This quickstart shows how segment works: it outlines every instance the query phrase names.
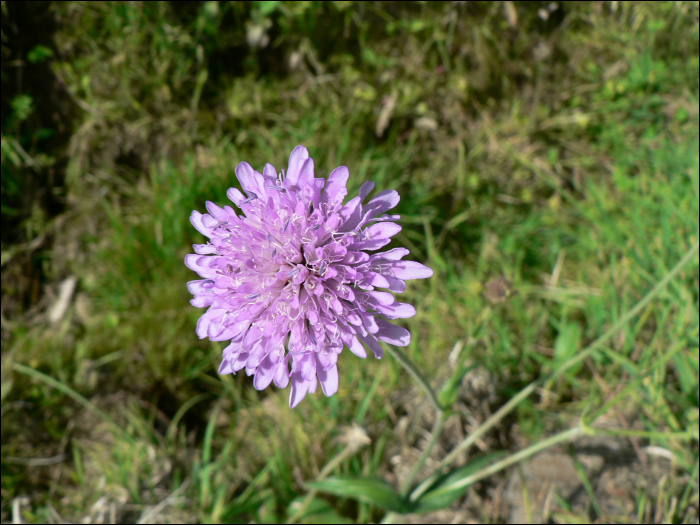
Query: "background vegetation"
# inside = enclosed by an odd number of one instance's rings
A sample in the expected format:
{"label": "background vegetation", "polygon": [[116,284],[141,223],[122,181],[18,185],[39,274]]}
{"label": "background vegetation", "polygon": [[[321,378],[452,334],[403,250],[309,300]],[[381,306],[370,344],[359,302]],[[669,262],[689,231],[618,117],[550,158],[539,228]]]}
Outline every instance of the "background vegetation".
{"label": "background vegetation", "polygon": [[[341,354],[341,389],[332,399],[316,393],[292,411],[287,408],[288,391],[256,391],[245,374],[221,377],[216,374],[222,345],[197,338],[193,329],[201,312],[190,306],[185,283],[194,277],[182,260],[200,238],[187,216],[209,199],[222,205],[237,162],[283,167],[293,146],[305,144],[323,176],[340,164],[349,166],[351,194],[366,180],[400,191],[403,231],[395,241],[436,271],[430,281],[411,283],[402,298],[419,310],[406,324],[414,336],[407,352],[439,389],[461,360],[474,367],[462,380],[446,430],[427,465],[434,464],[524,385],[549,373],[608,329],[665,275],[698,240],[698,2],[202,2],[2,2],[2,521],[163,522],[274,522],[290,518],[325,464],[345,447],[350,425],[361,426],[372,442],[336,466],[335,474],[377,476],[397,487],[424,448],[433,422],[424,394],[389,356],[380,361]],[[529,467],[514,468],[476,483],[447,510],[403,520],[500,522],[524,507],[527,520],[698,523],[698,252],[690,263],[644,311],[588,359],[542,387],[459,458],[458,465],[492,451],[516,451],[593,414],[606,435],[590,437],[544,462],[548,482]],[[371,522],[386,516],[379,506],[319,493],[299,518],[304,522]],[[556,477],[573,464],[574,481]],[[530,478],[544,488],[531,492]]]}

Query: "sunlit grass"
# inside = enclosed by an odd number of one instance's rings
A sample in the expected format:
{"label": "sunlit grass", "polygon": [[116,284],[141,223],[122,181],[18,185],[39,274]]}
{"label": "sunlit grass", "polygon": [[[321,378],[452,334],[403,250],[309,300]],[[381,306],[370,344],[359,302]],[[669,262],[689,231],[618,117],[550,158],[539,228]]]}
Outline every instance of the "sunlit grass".
{"label": "sunlit grass", "polygon": [[[246,375],[216,375],[222,344],[198,340],[193,330],[200,312],[190,306],[185,283],[196,277],[182,264],[191,244],[202,240],[187,218],[208,200],[224,205],[236,163],[246,160],[259,170],[266,161],[284,169],[288,152],[299,143],[308,147],[321,176],[339,164],[350,167],[350,195],[367,179],[399,191],[403,230],[396,241],[436,271],[430,281],[411,283],[401,299],[416,305],[417,316],[405,321],[413,336],[407,354],[438,390],[453,372],[456,357],[476,367],[465,379],[430,464],[435,465],[484,420],[530,382],[546,377],[608,330],[674,267],[698,240],[698,4],[567,4],[546,16],[522,4],[369,4],[263,3],[247,6],[209,2],[193,8],[169,4],[67,4],[53,8],[65,27],[55,35],[61,54],[53,64],[83,109],[70,142],[67,185],[70,216],[51,253],[55,279],[71,272],[80,278],[78,296],[58,326],[18,316],[11,330],[3,326],[2,409],[2,520],[11,520],[15,498],[32,496],[21,508],[26,521],[98,519],[227,522],[276,522],[293,517],[326,464],[346,449],[341,437],[353,422],[364,427],[373,442],[337,464],[333,474],[383,477],[397,488],[427,442],[432,410],[420,389],[391,357],[362,361],[347,351],[340,356],[341,390],[330,399],[317,392],[290,412],[285,391],[256,392]],[[694,521],[698,506],[698,256],[628,324],[585,360],[537,388],[508,419],[478,439],[482,453],[525,448],[597,415],[607,420],[617,440],[643,456],[640,463],[666,457],[664,484],[636,485],[632,511],[601,501],[600,476],[579,466],[586,506],[553,497],[549,514],[557,521]],[[375,506],[319,493],[310,498],[302,522],[379,522],[386,513]],[[271,19],[269,46],[252,52],[246,45],[246,22],[263,25]],[[499,521],[489,490],[507,478],[501,477],[467,496],[484,498],[481,521]],[[27,467],[20,458],[62,457],[55,465]],[[11,372],[13,362],[25,374],[37,369],[62,387]],[[380,137],[377,122],[390,100],[395,102]],[[676,439],[695,429],[694,439]],[[459,341],[459,356],[449,356]]]}

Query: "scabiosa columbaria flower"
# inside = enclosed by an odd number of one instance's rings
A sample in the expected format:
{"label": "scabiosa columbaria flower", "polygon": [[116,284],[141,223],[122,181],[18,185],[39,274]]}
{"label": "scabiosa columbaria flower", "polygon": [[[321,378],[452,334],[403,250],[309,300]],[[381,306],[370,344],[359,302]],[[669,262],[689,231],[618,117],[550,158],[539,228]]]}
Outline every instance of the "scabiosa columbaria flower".
{"label": "scabiosa columbaria flower", "polygon": [[405,280],[430,277],[433,271],[420,263],[400,260],[410,252],[402,247],[379,253],[366,253],[384,247],[402,228],[393,222],[400,216],[383,214],[399,202],[399,194],[393,190],[383,191],[362,205],[375,183],[365,182],[358,195],[343,206],[349,172],[344,166],[335,169],[326,180],[314,177],[314,164],[304,146],[298,146],[291,152],[287,173],[278,175],[273,165],[266,164],[261,175],[245,162],[239,164],[235,171],[245,195],[233,187],[228,190],[227,196],[244,213],[239,217],[230,206],[220,207],[210,202],[205,203],[209,214],[192,213],[191,220],[196,229],[211,240],[206,244],[194,245],[195,254],[186,255],[185,264],[204,279],[188,282],[194,307],[209,307],[197,323],[197,333],[200,338],[230,342],[223,352],[219,374],[234,373],[244,368],[249,376],[254,375],[254,385],[259,391],[274,383],[282,389],[291,381],[290,408],[295,406],[320,383],[326,396],[332,396],[338,389],[337,359],[345,344],[358,357],[366,358],[365,344],[379,359],[384,354],[378,340],[401,346],[409,344],[410,335],[407,330],[385,320],[411,317],[416,313],[412,305],[396,302],[392,294],[375,288],[398,292],[405,291]]}

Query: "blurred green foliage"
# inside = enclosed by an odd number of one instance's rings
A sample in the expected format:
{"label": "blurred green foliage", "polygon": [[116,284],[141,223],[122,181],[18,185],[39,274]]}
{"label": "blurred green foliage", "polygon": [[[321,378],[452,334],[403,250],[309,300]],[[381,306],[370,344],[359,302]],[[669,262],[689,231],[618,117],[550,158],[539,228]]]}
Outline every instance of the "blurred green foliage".
{"label": "blurred green foliage", "polygon": [[[221,345],[197,340],[193,330],[200,312],[190,306],[185,283],[194,276],[182,263],[191,243],[202,241],[187,218],[208,199],[223,205],[236,163],[246,160],[259,170],[266,161],[281,169],[294,145],[305,144],[323,177],[339,164],[349,166],[351,194],[366,180],[400,191],[403,230],[396,241],[437,271],[429,283],[411,283],[402,300],[415,304],[419,314],[406,322],[413,335],[408,354],[441,386],[460,429],[473,425],[528,382],[547,373],[600,335],[668,272],[698,238],[698,2],[448,2],[104,2],[2,3],[2,315],[2,521],[10,520],[14,498],[31,495],[21,514],[27,522],[81,519],[135,521],[176,490],[176,498],[160,510],[160,521],[277,522],[293,515],[308,482],[342,447],[343,427],[354,422],[366,428],[373,443],[342,463],[335,475],[397,480],[402,470],[390,460],[419,443],[421,429],[430,427],[398,364],[341,356],[341,389],[335,397],[311,396],[293,412],[286,409],[286,392],[256,392],[245,375],[217,376]],[[568,426],[573,416],[613,403],[636,429],[671,433],[698,426],[698,260],[607,347],[520,406],[516,416],[484,439],[488,449],[497,451]],[[698,520],[697,443],[660,438],[642,444],[664,446],[676,459],[664,487],[630,483],[634,510],[606,506],[559,509],[556,520],[644,521],[647,508],[673,523]],[[315,496],[303,520],[375,522],[384,515],[380,507],[344,498]],[[127,440],[60,392],[12,371],[13,362],[35,367],[89,399],[127,431]],[[42,314],[56,298],[41,289],[71,274],[79,278],[78,292],[62,320],[51,327]],[[472,371],[484,374],[491,388],[483,400],[468,387]],[[485,505],[469,515],[480,521],[499,520]],[[55,464],[30,467],[25,458],[60,458]],[[457,444],[459,432],[440,445],[446,450]],[[412,421],[400,442],[399,420]],[[463,341],[461,355],[449,356],[456,342]]]}

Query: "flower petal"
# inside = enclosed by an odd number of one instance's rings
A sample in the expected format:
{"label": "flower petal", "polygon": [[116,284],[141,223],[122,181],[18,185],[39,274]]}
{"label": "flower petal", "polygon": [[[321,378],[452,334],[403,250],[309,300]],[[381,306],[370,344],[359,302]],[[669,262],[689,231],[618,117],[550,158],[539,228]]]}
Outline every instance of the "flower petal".
{"label": "flower petal", "polygon": [[396,346],[407,346],[410,342],[410,332],[402,327],[394,325],[382,319],[378,319],[377,322],[380,328],[375,335],[381,340]]}
{"label": "flower petal", "polygon": [[302,165],[300,169],[297,185],[301,190],[299,193],[306,204],[314,203],[317,205],[319,201],[321,187],[317,186],[316,181],[325,181],[325,179],[314,179],[314,162],[312,158],[307,158]]}
{"label": "flower petal", "polygon": [[190,304],[198,308],[202,308],[207,307],[212,305],[217,298],[214,294],[206,295],[202,294],[197,296],[190,300]]}
{"label": "flower petal", "polygon": [[198,320],[196,332],[200,339],[206,338],[211,324],[217,320],[221,319],[225,313],[225,310],[221,309],[217,309],[210,307]]}
{"label": "flower petal", "polygon": [[259,197],[264,199],[266,196],[265,181],[261,174],[257,173],[247,162],[242,162],[236,167],[235,172],[237,177],[241,185],[242,189],[249,193],[253,192]]}
{"label": "flower petal", "polygon": [[192,213],[190,217],[190,221],[195,228],[201,233],[206,236],[210,238],[213,236],[213,229],[206,227],[203,223],[203,215],[199,212],[195,210]]}
{"label": "flower petal", "polygon": [[227,191],[227,196],[236,206],[241,207],[242,205],[241,203],[247,199],[238,189],[234,188],[229,188]]}
{"label": "flower petal", "polygon": [[377,359],[381,359],[383,356],[383,350],[379,344],[375,336],[371,334],[364,335],[358,332],[357,336],[366,346],[372,350],[374,354]]}
{"label": "flower petal", "polygon": [[314,377],[309,382],[309,384],[308,393],[311,394],[315,393],[317,389],[318,384],[318,380],[315,374]]}
{"label": "flower petal", "polygon": [[382,275],[374,272],[363,272],[364,279],[364,283],[376,287],[385,288],[389,288],[390,285],[388,280]]}
{"label": "flower petal", "polygon": [[365,212],[363,216],[363,223],[395,207],[400,200],[399,194],[394,190],[386,190],[379,193],[364,206]]}
{"label": "flower petal", "polygon": [[405,303],[394,303],[387,306],[383,305],[378,305],[374,306],[375,310],[390,319],[405,318],[413,317],[416,313],[415,309],[412,305]]}
{"label": "flower petal", "polygon": [[388,288],[391,292],[398,293],[403,293],[406,289],[406,285],[404,281],[393,277],[384,276],[389,284]]}
{"label": "flower petal", "polygon": [[250,368],[258,368],[268,353],[266,346],[263,341],[259,341],[249,351],[249,356],[247,361],[246,366]]}
{"label": "flower petal", "polygon": [[272,381],[279,364],[279,356],[274,353],[269,353],[257,368],[253,384],[258,391],[267,388]]}
{"label": "flower petal", "polygon": [[338,214],[341,220],[341,225],[338,229],[339,232],[348,232],[353,230],[359,223],[361,216],[362,207],[361,204],[361,198],[358,196],[347,202],[338,212]]}
{"label": "flower petal", "polygon": [[289,382],[289,375],[288,364],[285,358],[278,366],[274,373],[273,380],[276,386],[280,388],[286,388]]}
{"label": "flower petal", "polygon": [[357,336],[352,336],[351,340],[349,345],[347,345],[349,350],[359,357],[362,358],[366,358],[367,354],[365,349],[359,341]]}
{"label": "flower petal", "polygon": [[263,334],[263,330],[257,326],[252,326],[244,336],[242,346],[247,351],[251,351],[253,346],[261,340]]}
{"label": "flower petal", "polygon": [[388,272],[393,277],[405,280],[410,279],[430,278],[433,274],[433,270],[423,264],[413,261],[397,261],[390,266]]}
{"label": "flower petal", "polygon": [[361,187],[359,191],[360,202],[361,201],[363,201],[370,192],[374,189],[375,185],[375,183],[371,181],[366,181]]}
{"label": "flower petal", "polygon": [[224,359],[226,360],[223,360],[218,371],[219,375],[225,375],[229,374],[234,373],[232,366],[232,364],[229,359]]}
{"label": "flower petal", "polygon": [[405,248],[395,248],[386,252],[382,252],[371,255],[369,259],[372,261],[379,260],[379,259],[396,261],[409,254],[409,250]]}
{"label": "flower petal", "polygon": [[348,247],[354,249],[369,250],[376,250],[381,248],[385,246],[391,242],[391,238],[387,238],[383,239],[369,240],[357,242]]}
{"label": "flower petal", "polygon": [[401,226],[392,222],[388,222],[384,223],[377,223],[362,230],[365,240],[373,240],[386,239],[390,238],[398,233],[402,230]]}
{"label": "flower petal", "polygon": [[301,400],[305,397],[308,391],[310,381],[304,380],[300,373],[294,373],[291,377],[291,386],[289,404],[290,408],[293,408],[298,405]]}
{"label": "flower petal", "polygon": [[303,165],[305,160],[309,158],[308,150],[304,146],[300,145],[295,147],[290,156],[288,168],[286,175],[286,180],[291,184],[297,184],[301,168]]}
{"label": "flower petal", "polygon": [[233,362],[232,366],[234,371],[234,373],[240,370],[246,366],[247,359],[248,357],[248,353],[246,352],[241,352],[238,356]]}
{"label": "flower petal", "polygon": [[347,186],[347,182],[349,178],[349,171],[347,167],[341,166],[332,171],[328,178],[328,183],[321,197],[321,203],[328,203],[332,208],[342,203],[348,193]]}
{"label": "flower petal", "polygon": [[218,250],[215,245],[209,244],[193,244],[193,248],[196,254],[204,255],[217,254]]}
{"label": "flower petal", "polygon": [[316,368],[313,355],[312,353],[302,355],[300,366],[300,371],[303,378],[307,380],[311,380],[316,374]]}
{"label": "flower petal", "polygon": [[263,177],[268,178],[273,180],[277,180],[277,174],[276,170],[273,165],[269,164],[271,163],[266,163],[263,169]]}
{"label": "flower petal", "polygon": [[210,201],[206,201],[206,206],[209,213],[219,222],[226,221],[230,218],[224,209],[218,206],[214,203]]}
{"label": "flower petal", "polygon": [[338,391],[339,381],[338,374],[337,365],[334,365],[333,367],[327,370],[319,369],[318,372],[318,380],[320,381],[324,394],[328,397],[332,396]]}

